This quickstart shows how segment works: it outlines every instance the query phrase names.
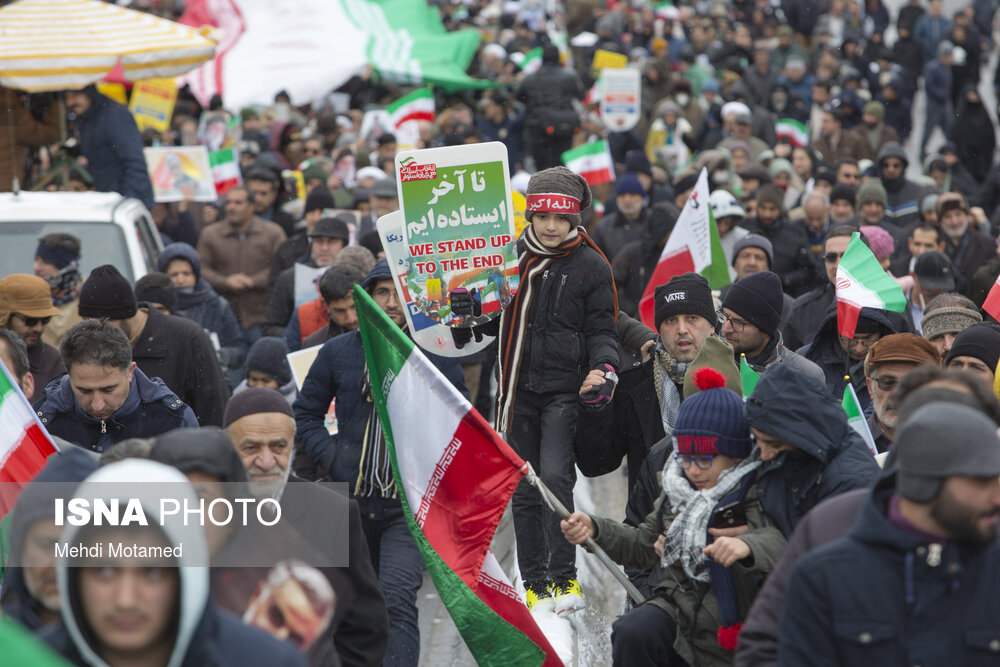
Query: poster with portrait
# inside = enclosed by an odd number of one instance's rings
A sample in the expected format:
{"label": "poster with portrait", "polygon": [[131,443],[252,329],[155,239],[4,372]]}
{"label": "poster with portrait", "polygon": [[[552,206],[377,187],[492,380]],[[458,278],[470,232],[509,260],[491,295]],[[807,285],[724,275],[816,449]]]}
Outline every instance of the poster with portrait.
{"label": "poster with portrait", "polygon": [[165,203],[187,200],[206,202],[214,202],[218,199],[207,149],[203,146],[186,146],[182,147],[156,147],[143,149],[146,163],[156,202]]}

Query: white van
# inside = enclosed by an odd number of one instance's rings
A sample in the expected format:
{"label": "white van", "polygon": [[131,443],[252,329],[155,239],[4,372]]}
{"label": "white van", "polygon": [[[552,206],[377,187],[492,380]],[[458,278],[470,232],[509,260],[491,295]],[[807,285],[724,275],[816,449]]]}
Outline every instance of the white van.
{"label": "white van", "polygon": [[68,233],[81,240],[81,274],[86,277],[93,268],[106,264],[114,265],[130,283],[155,270],[156,258],[163,247],[159,233],[147,210],[140,201],[112,193],[27,192],[13,193],[0,193],[0,277],[15,273],[33,273],[34,255],[39,238],[52,233]]}

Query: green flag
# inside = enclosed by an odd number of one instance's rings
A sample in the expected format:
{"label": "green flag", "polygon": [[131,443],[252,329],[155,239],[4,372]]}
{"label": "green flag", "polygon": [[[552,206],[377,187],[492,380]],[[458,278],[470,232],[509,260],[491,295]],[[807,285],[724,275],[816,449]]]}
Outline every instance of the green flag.
{"label": "green flag", "polygon": [[746,360],[746,355],[741,352],[740,359],[740,376],[744,400],[753,392],[760,376],[750,366]]}

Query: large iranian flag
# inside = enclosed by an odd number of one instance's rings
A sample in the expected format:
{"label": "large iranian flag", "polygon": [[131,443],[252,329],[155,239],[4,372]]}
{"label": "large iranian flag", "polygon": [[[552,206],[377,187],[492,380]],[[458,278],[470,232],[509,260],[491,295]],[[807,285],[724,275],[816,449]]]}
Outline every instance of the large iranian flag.
{"label": "large iranian flag", "polygon": [[414,121],[434,121],[436,112],[434,96],[431,87],[422,87],[394,101],[386,107],[393,126],[397,128],[407,122]]}
{"label": "large iranian flag", "polygon": [[906,299],[899,284],[884,270],[868,247],[855,232],[838,266],[835,283],[839,332],[847,338],[853,338],[861,309],[865,307],[892,311],[902,313],[906,306]]}
{"label": "large iranian flag", "polygon": [[591,186],[615,181],[613,161],[608,143],[605,139],[585,144],[565,152],[561,156],[564,164],[567,168],[583,177]]}
{"label": "large iranian flag", "polygon": [[35,413],[4,363],[0,361],[0,446],[0,519],[12,510],[21,491],[44,467],[48,456],[56,451],[56,447],[38,420]]}
{"label": "large iranian flag", "polygon": [[370,381],[406,520],[437,589],[478,665],[504,667],[527,665],[554,667],[562,664],[507,578],[489,547],[508,501],[528,468],[403,332],[377,306],[364,290],[355,286],[354,295]]}
{"label": "large iranian flag", "polygon": [[654,295],[656,287],[669,281],[671,277],[688,272],[700,273],[707,279],[712,289],[719,289],[731,282],[717,227],[710,207],[707,170],[703,168],[694,189],[688,199],[666,244],[642,296],[639,307],[641,320],[656,331]]}

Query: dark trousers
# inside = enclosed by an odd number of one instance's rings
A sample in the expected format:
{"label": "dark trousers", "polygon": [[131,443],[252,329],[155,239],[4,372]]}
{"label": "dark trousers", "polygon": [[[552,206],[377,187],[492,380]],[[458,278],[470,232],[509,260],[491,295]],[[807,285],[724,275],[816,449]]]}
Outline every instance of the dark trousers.
{"label": "dark trousers", "polygon": [[630,667],[686,667],[687,663],[673,649],[677,631],[675,622],[666,611],[652,604],[644,604],[632,610],[613,623],[611,636],[613,656],[613,666]]}
{"label": "dark trousers", "polygon": [[[531,465],[543,482],[569,510],[573,511],[572,493],[576,478],[573,443],[575,435],[578,410],[577,395],[566,393],[541,394],[518,389],[515,399],[508,441],[515,452]],[[559,526],[560,518],[546,506],[538,491],[523,479],[513,495],[512,504],[519,567],[524,584],[541,584],[576,578],[575,547],[565,539]]]}
{"label": "dark trousers", "polygon": [[944,104],[928,101],[925,108],[925,122],[922,134],[920,149],[920,154],[922,159],[926,154],[925,147],[933,132],[936,127],[940,127],[944,135],[946,140],[949,138],[952,120],[951,107],[948,103]]}
{"label": "dark trousers", "polygon": [[549,168],[563,165],[562,154],[572,148],[573,135],[557,139],[545,133],[543,128],[533,128],[526,134],[530,139],[531,153],[535,163],[535,167],[538,171]]}
{"label": "dark trousers", "polygon": [[423,581],[424,565],[415,541],[408,529],[399,500],[384,498],[358,498],[364,531],[373,565],[386,603],[389,623],[389,639],[382,665],[386,667],[414,666],[418,664],[420,652],[420,638],[418,620],[417,595]]}

